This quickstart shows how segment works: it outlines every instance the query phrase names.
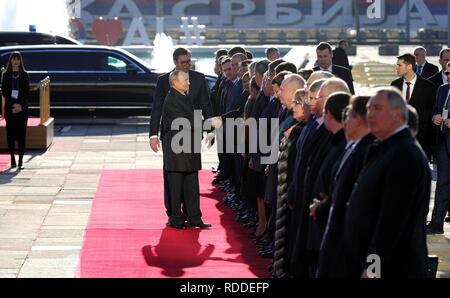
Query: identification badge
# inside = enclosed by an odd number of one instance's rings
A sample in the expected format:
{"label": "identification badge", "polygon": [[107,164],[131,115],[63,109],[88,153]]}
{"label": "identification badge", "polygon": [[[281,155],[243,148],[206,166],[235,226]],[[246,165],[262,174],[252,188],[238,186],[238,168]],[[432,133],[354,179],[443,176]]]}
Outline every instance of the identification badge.
{"label": "identification badge", "polygon": [[443,109],[442,116],[442,118],[444,121],[448,119],[448,111],[450,110],[446,109]]}
{"label": "identification badge", "polygon": [[11,97],[13,99],[18,99],[18,94],[19,94],[18,90],[12,90]]}

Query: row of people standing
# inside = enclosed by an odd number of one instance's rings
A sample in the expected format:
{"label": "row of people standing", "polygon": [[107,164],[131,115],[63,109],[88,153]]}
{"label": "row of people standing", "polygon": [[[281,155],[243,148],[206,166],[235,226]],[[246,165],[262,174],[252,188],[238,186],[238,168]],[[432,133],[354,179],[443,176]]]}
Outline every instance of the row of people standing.
{"label": "row of people standing", "polygon": [[[225,170],[221,159],[220,173],[215,181],[227,194],[223,201],[232,207],[246,226],[258,226],[253,236],[255,244],[260,247],[260,255],[274,258],[270,269],[274,276],[325,277],[358,277],[367,275],[368,257],[376,254],[381,260],[381,276],[427,276],[426,218],[430,194],[431,177],[426,155],[406,125],[410,107],[406,101],[407,89],[402,87],[383,89],[371,97],[352,97],[353,86],[350,69],[341,69],[331,64],[332,54],[330,45],[323,43],[316,50],[319,66],[308,78],[310,72],[302,70],[303,78],[291,71],[278,66],[290,64],[282,61],[261,60],[256,62],[241,61],[241,65],[249,66],[250,83],[246,93],[251,95],[240,110],[245,119],[277,118],[280,122],[280,152],[278,165],[261,166],[260,161],[263,152],[234,155],[235,161],[226,164],[236,166],[239,171]],[[431,120],[431,111],[435,101],[432,92],[428,103],[423,99],[414,100],[409,89],[409,103],[416,105],[419,116],[419,134],[425,149]],[[222,103],[222,107],[238,99],[226,95],[227,76],[219,77],[211,101]],[[415,63],[410,61],[411,55],[398,56],[397,71],[403,81],[409,81]],[[225,71],[235,55],[228,52],[225,57],[216,56],[217,63]],[[219,110],[218,114],[226,121],[226,110]],[[342,78],[330,78],[334,69]],[[239,80],[234,77],[227,83],[235,85]],[[415,93],[425,87],[418,84]],[[258,130],[271,130],[266,127],[258,127]],[[240,102],[245,102],[245,96],[241,96]],[[259,219],[251,221],[256,213]],[[424,86],[430,87],[428,80]]]}
{"label": "row of people standing", "polygon": [[[405,54],[398,57],[396,68],[397,74],[401,77],[390,84],[400,90],[408,103],[417,109],[419,116],[419,126],[417,139],[427,155],[430,162],[436,165],[437,173],[435,200],[431,221],[427,227],[428,234],[443,234],[443,228],[444,220],[450,221],[450,182],[448,173],[450,156],[447,150],[447,116],[444,115],[447,105],[449,76],[448,74],[449,70],[450,48],[443,48],[439,54],[439,62],[441,69],[426,60],[426,49],[423,47],[416,47],[413,54]],[[448,211],[449,217],[445,218]]]}

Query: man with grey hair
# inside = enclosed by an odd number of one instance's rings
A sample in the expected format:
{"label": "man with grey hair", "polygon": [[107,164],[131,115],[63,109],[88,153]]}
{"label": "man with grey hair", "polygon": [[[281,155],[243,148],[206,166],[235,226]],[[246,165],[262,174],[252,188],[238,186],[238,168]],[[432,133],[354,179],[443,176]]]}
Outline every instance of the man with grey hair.
{"label": "man with grey hair", "polygon": [[335,78],[331,78],[327,79],[321,87],[318,96],[318,98],[328,97],[331,94],[335,92],[343,92],[350,93],[350,90],[346,82],[340,78],[334,77]]}
{"label": "man with grey hair", "polygon": [[431,175],[425,153],[411,134],[407,125],[408,110],[401,93],[393,88],[384,88],[377,91],[368,104],[368,124],[371,132],[377,140],[368,150],[364,168],[361,172],[348,199],[343,240],[343,260],[345,264],[346,276],[356,278],[360,277],[411,278],[425,278],[427,274],[427,262],[426,221],[430,197]]}
{"label": "man with grey hair", "polygon": [[[313,85],[321,85],[320,89],[315,97],[309,99],[309,105],[317,127],[314,132],[310,140],[307,141],[303,147],[307,148],[310,146],[314,149],[309,152],[303,165],[303,170],[299,168],[299,176],[302,177],[299,185],[300,191],[295,196],[295,200],[294,213],[293,217],[295,222],[293,228],[297,231],[293,238],[292,257],[293,264],[292,269],[294,276],[301,277],[313,277],[315,274],[314,270],[316,257],[310,247],[307,248],[309,223],[309,206],[314,184],[320,169],[320,163],[325,157],[331,145],[332,134],[324,125],[324,117],[323,112],[325,104],[330,95],[336,92],[350,93],[349,89],[345,81],[339,78],[331,78],[317,81],[310,87],[317,88]],[[304,148],[301,154],[303,155]]]}
{"label": "man with grey hair", "polygon": [[[330,78],[335,77],[332,73],[325,71],[316,71],[311,74],[306,83],[306,88],[308,88],[316,81],[322,79],[326,79]],[[306,91],[308,91],[307,89]]]}
{"label": "man with grey hair", "polygon": [[[188,88],[188,98],[195,109],[201,109],[205,120],[213,116],[213,108],[209,96],[208,84],[203,73],[198,72],[190,69],[191,61],[191,53],[188,49],[181,47],[174,49],[173,56],[173,62],[175,66],[174,70],[178,70],[187,72],[190,84]],[[155,152],[158,152],[160,148],[160,141],[157,134],[165,128],[161,124],[162,109],[165,98],[170,89],[169,79],[170,71],[158,77],[155,90],[151,112],[149,131],[149,141],[151,149]],[[164,203],[169,220],[171,215],[169,190],[166,181],[166,174],[164,169],[163,173],[164,181]],[[166,224],[170,225],[170,219]]]}
{"label": "man with grey hair", "polygon": [[425,48],[421,46],[414,48],[414,54],[416,62],[414,69],[417,75],[419,75],[424,78],[427,79],[437,73],[439,70],[437,66],[427,61],[426,58],[427,52]]}
{"label": "man with grey hair", "polygon": [[441,71],[438,72],[432,76],[427,79],[429,80],[435,84],[436,88],[437,88],[443,84],[447,84],[448,83],[447,76],[445,73],[447,68],[447,64],[449,63],[450,59],[450,48],[444,48],[440,51],[439,55],[439,59],[438,61],[441,66]]}
{"label": "man with grey hair", "polygon": [[309,215],[309,199],[314,182],[309,180],[314,179],[309,170],[312,162],[318,154],[322,154],[325,150],[329,146],[332,134],[326,128],[324,124],[323,109],[326,100],[329,94],[325,94],[319,98],[320,91],[329,79],[321,79],[314,82],[310,87],[308,98],[308,103],[311,113],[311,115],[297,142],[297,154],[294,169],[294,175],[291,185],[288,190],[288,202],[292,209],[292,215],[290,224],[291,238],[289,247],[290,273],[295,277],[310,277],[314,274],[309,272],[310,258],[307,249],[307,238]]}
{"label": "man with grey hair", "polygon": [[[188,221],[187,225],[203,228],[208,228],[212,225],[203,222],[201,218],[198,172],[201,168],[201,153],[197,150],[202,144],[196,144],[195,132],[198,127],[194,127],[195,123],[194,116],[194,109],[186,93],[190,86],[188,75],[183,71],[179,70],[175,70],[169,74],[169,82],[171,87],[164,101],[162,111],[162,128],[161,135],[163,151],[163,166],[166,173],[166,178],[170,195],[171,213],[169,221],[170,226],[180,229],[186,228],[185,219],[185,215]],[[176,129],[172,127],[173,122],[181,118],[189,121],[189,126]],[[189,138],[189,140],[182,139],[182,145],[179,140],[175,141],[180,133]],[[179,153],[174,146],[177,145],[184,146],[186,143],[189,148],[183,148]],[[184,215],[181,209],[182,201],[186,212]]]}

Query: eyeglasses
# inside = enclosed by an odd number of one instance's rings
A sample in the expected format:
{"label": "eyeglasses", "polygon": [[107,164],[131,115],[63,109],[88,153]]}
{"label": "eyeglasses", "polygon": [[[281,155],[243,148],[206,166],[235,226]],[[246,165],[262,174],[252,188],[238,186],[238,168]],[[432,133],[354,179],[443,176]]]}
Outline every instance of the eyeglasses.
{"label": "eyeglasses", "polygon": [[446,71],[446,72],[443,73],[448,76],[450,73],[450,71]]}
{"label": "eyeglasses", "polygon": [[323,98],[326,98],[326,96],[320,96],[318,95],[313,99],[318,100],[319,100]]}

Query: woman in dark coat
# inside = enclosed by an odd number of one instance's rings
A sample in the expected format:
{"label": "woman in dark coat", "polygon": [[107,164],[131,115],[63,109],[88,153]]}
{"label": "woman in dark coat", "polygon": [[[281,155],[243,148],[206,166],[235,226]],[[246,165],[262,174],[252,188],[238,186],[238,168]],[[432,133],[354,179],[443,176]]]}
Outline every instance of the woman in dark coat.
{"label": "woman in dark coat", "polygon": [[23,170],[23,157],[25,149],[25,144],[28,115],[28,102],[30,87],[28,74],[24,67],[21,53],[16,51],[11,54],[6,69],[2,75],[2,94],[5,99],[5,107],[4,116],[6,123],[6,132],[8,148],[11,158],[11,168],[17,167],[15,156],[15,141],[18,141],[19,160],[18,167]]}

